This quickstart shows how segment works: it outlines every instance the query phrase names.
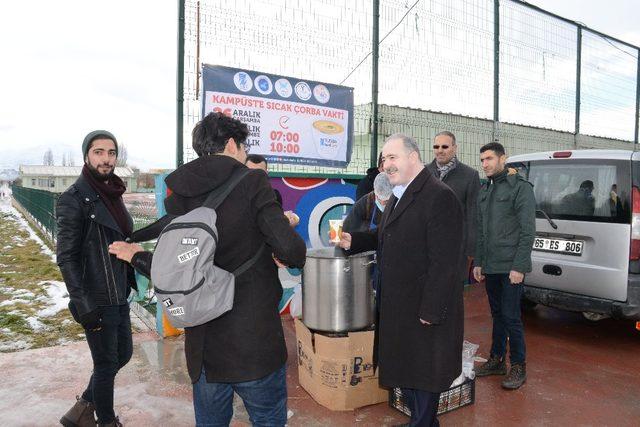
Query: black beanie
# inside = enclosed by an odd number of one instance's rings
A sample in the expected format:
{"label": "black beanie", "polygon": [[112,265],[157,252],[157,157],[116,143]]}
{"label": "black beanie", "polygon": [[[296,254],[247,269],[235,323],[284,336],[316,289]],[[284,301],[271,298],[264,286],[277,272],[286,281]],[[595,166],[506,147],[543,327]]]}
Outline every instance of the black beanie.
{"label": "black beanie", "polygon": [[118,153],[118,144],[116,139],[114,135],[108,131],[102,130],[95,130],[86,135],[84,139],[82,146],[83,158],[82,156],[83,162],[86,157],[92,141],[101,138],[106,139],[110,139],[115,143],[116,157]]}

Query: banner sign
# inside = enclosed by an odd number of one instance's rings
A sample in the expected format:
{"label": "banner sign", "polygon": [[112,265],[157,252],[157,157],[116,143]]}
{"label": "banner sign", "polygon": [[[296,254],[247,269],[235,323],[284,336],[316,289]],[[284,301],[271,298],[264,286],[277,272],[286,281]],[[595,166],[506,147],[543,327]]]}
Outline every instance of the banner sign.
{"label": "banner sign", "polygon": [[250,133],[246,143],[250,146],[250,153],[263,155],[269,162],[336,167],[346,167],[350,161],[353,139],[353,88],[241,69],[218,66],[203,65],[203,116],[214,111],[226,114],[247,124]]}

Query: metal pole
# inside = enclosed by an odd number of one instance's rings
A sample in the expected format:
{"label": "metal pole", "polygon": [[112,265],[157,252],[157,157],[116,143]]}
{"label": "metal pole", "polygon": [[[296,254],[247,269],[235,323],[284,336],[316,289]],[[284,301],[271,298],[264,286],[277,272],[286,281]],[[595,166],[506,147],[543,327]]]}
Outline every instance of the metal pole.
{"label": "metal pole", "polygon": [[500,36],[500,30],[499,13],[500,5],[499,0],[494,0],[494,100],[493,123],[493,141],[497,141],[497,125],[499,121],[499,78]]}
{"label": "metal pole", "polygon": [[640,49],[638,49],[637,54],[638,58],[637,65],[636,90],[636,98],[635,121],[635,131],[634,144],[640,144],[639,138],[640,124]]}
{"label": "metal pole", "polygon": [[370,157],[370,161],[371,167],[377,167],[378,151],[378,70],[379,48],[379,0],[373,0],[373,14],[372,55],[372,137]]}
{"label": "metal pole", "polygon": [[574,142],[577,149],[577,136],[580,132],[580,121],[581,99],[581,62],[582,40],[582,28],[579,24],[577,27],[577,51],[576,74],[576,90],[575,113],[575,135]]}
{"label": "metal pole", "polygon": [[184,53],[185,9],[185,0],[178,0],[179,13],[178,24],[177,69],[177,90],[176,119],[176,167],[183,165],[183,122],[184,100]]}

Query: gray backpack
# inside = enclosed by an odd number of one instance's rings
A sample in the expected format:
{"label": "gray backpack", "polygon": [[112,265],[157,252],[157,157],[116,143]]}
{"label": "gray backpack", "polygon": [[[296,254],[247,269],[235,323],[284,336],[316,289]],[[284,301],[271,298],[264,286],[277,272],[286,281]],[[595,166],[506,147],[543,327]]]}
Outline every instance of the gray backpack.
{"label": "gray backpack", "polygon": [[231,191],[250,170],[245,168],[240,168],[235,171],[225,185],[209,194],[202,206],[172,220],[160,233],[153,255],[151,269],[151,277],[159,302],[172,325],[179,328],[198,326],[218,317],[232,309],[234,297],[235,277],[245,272],[256,262],[263,252],[264,243],[256,254],[231,273],[215,265],[215,253],[218,242],[216,223],[217,215],[215,210]]}

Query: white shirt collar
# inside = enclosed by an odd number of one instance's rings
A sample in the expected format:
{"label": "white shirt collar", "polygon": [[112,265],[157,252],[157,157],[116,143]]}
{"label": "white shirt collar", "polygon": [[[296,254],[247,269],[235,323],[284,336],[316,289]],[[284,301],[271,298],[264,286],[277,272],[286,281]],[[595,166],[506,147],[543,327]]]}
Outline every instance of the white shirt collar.
{"label": "white shirt collar", "polygon": [[403,186],[404,185],[397,185],[393,187],[392,191],[398,200],[399,203],[399,201],[408,187],[412,182],[415,177],[410,181],[410,182]]}

